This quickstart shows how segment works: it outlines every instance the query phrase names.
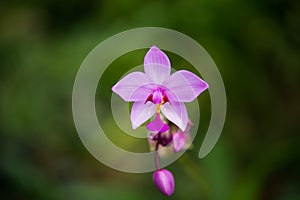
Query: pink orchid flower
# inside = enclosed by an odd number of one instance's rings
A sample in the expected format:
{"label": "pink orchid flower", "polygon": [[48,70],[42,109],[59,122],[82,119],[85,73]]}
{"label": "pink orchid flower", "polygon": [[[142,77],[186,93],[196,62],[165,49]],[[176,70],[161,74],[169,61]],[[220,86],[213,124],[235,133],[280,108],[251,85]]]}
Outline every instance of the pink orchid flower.
{"label": "pink orchid flower", "polygon": [[167,119],[175,124],[183,131],[186,129],[188,122],[188,114],[184,102],[191,102],[201,93],[208,88],[208,84],[196,75],[186,70],[181,70],[176,72],[171,75],[171,67],[169,59],[166,54],[155,46],[152,46],[145,56],[144,59],[144,69],[145,73],[141,72],[136,72],[130,73],[113,86],[112,90],[124,100],[128,102],[134,102],[131,112],[131,117],[132,127],[134,130],[150,118],[156,113],[162,112]]}

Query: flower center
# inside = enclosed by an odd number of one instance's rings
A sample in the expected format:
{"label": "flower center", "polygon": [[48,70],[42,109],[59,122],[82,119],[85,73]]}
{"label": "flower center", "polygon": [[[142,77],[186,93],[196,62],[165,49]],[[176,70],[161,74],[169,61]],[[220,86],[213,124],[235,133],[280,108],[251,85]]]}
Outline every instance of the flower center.
{"label": "flower center", "polygon": [[152,102],[155,104],[161,104],[162,100],[163,100],[163,96],[162,92],[160,88],[156,89],[153,93]]}
{"label": "flower center", "polygon": [[160,113],[161,106],[165,103],[169,101],[168,97],[167,97],[161,89],[162,88],[157,88],[153,93],[149,95],[145,102],[145,103],[149,101],[150,101],[155,104],[157,105],[157,110],[156,108],[157,113]]}

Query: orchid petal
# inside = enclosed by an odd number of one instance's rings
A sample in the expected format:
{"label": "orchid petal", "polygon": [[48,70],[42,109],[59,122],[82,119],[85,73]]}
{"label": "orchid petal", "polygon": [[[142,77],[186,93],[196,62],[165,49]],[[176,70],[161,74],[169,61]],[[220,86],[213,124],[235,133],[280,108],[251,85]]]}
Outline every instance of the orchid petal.
{"label": "orchid petal", "polygon": [[169,98],[171,92],[174,96],[177,98],[172,100],[174,101],[186,102],[190,102],[192,101],[201,93],[208,88],[208,84],[203,80],[201,79],[196,75],[195,74],[185,70],[180,70],[171,75],[163,84],[167,89],[165,93]]}
{"label": "orchid petal", "polygon": [[150,102],[144,103],[144,101],[137,101],[133,104],[131,112],[131,116],[132,128],[135,129],[145,122],[146,121],[151,117],[153,116],[156,111],[156,105]]}
{"label": "orchid petal", "polygon": [[176,132],[178,133],[174,133],[173,136],[173,148],[175,153],[176,153],[183,149],[186,143],[185,135],[181,132]]}
{"label": "orchid petal", "polygon": [[163,105],[162,104],[161,110],[165,117],[176,125],[182,130],[185,130],[187,126],[188,120],[188,116],[186,108],[184,104],[185,103],[175,101],[173,102],[168,102]]}
{"label": "orchid petal", "polygon": [[152,93],[154,87],[151,83],[149,79],[144,73],[140,72],[134,72],[129,74],[123,78],[117,83],[113,86],[112,90],[122,98],[123,100],[128,101],[145,101],[149,95],[150,94]]}
{"label": "orchid petal", "polygon": [[157,84],[160,84],[167,79],[170,75],[171,70],[169,58],[168,59],[167,55],[155,46],[152,46],[145,56],[144,61],[144,66],[145,74],[153,81]]}

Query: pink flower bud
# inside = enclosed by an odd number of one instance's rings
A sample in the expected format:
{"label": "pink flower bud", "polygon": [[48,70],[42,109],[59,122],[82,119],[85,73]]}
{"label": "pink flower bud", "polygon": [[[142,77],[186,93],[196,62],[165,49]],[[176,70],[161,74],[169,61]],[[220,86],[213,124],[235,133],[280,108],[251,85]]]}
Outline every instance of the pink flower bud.
{"label": "pink flower bud", "polygon": [[171,172],[165,169],[161,169],[156,171],[155,172],[153,175],[153,179],[154,183],[161,193],[162,193],[167,196],[171,196],[173,194],[174,190],[174,184],[175,186],[174,178]]}

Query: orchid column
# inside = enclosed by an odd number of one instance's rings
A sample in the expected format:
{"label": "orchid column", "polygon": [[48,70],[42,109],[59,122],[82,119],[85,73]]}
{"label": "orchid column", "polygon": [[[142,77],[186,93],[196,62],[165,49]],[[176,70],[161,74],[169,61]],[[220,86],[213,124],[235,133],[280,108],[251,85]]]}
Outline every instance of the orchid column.
{"label": "orchid column", "polygon": [[191,124],[184,102],[191,102],[201,93],[208,88],[208,84],[196,75],[186,70],[181,70],[176,72],[171,75],[171,67],[169,59],[161,50],[154,46],[152,46],[145,56],[144,61],[144,69],[145,73],[139,72],[130,73],[113,86],[112,90],[124,100],[128,102],[134,102],[131,112],[131,116],[132,128],[135,129],[154,116],[153,121],[145,125],[149,132],[149,139],[155,143],[155,160],[157,169],[153,176],[154,183],[161,192],[170,197],[174,191],[174,177],[168,170],[159,168],[158,149],[172,144],[175,153],[183,149],[186,142],[186,135],[188,134]]}

